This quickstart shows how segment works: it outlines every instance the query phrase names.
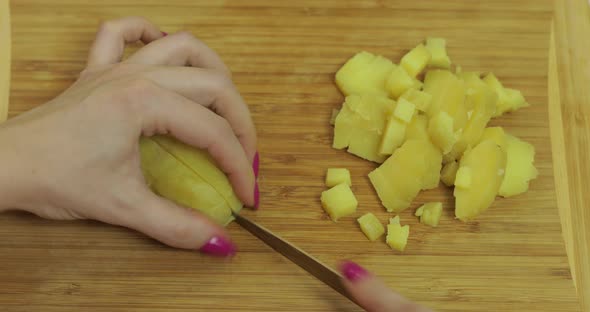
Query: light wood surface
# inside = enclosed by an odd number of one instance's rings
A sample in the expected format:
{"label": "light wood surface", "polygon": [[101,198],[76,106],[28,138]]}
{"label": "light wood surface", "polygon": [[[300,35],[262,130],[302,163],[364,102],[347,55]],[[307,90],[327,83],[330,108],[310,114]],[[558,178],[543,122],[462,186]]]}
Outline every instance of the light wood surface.
{"label": "light wood surface", "polygon": [[553,147],[554,170],[556,182],[556,190],[567,250],[572,273],[576,284],[583,311],[590,311],[590,216],[588,188],[590,173],[590,167],[588,155],[590,138],[590,93],[587,88],[590,81],[590,58],[588,54],[590,47],[590,10],[587,2],[583,0],[569,0],[565,3],[556,2],[554,22],[552,28],[549,76],[549,99],[551,131]]}
{"label": "light wood surface", "polygon": [[8,112],[8,105],[10,85],[10,78],[11,70],[10,72],[11,56],[11,42],[10,19],[10,10],[8,0],[0,0],[0,122],[6,120]]}
{"label": "light wood surface", "polygon": [[[580,310],[563,243],[555,193],[549,125],[547,79],[552,1],[497,1],[308,1],[122,1],[106,0],[99,3],[72,1],[12,0],[13,52],[10,117],[46,102],[72,83],[83,65],[91,38],[100,20],[127,15],[144,15],[162,26],[163,31],[190,30],[218,51],[233,71],[235,81],[251,108],[258,129],[261,158],[261,211],[248,215],[331,266],[343,259],[352,259],[362,264],[410,298],[441,311],[574,311]],[[332,108],[340,105],[343,99],[333,84],[333,74],[349,56],[363,49],[397,59],[427,36],[447,37],[451,59],[467,70],[493,71],[508,86],[522,90],[532,106],[492,122],[535,145],[537,151],[536,162],[540,175],[527,194],[508,199],[498,199],[491,209],[469,225],[452,219],[452,192],[444,187],[421,194],[412,207],[434,200],[444,201],[446,209],[440,226],[434,229],[418,224],[411,208],[401,214],[402,222],[412,225],[409,244],[404,255],[390,250],[383,241],[368,243],[352,217],[333,224],[322,211],[319,200],[326,168],[336,166],[349,167],[353,176],[353,188],[360,203],[358,216],[371,210],[385,223],[387,217],[365,175],[375,166],[344,152],[330,149],[332,130],[328,123]],[[242,251],[230,262],[222,262],[191,252],[172,250],[131,231],[92,222],[52,222],[16,213],[0,215],[0,305],[11,311],[118,311],[223,310],[294,311],[357,310],[354,306],[233,224],[228,227]]]}

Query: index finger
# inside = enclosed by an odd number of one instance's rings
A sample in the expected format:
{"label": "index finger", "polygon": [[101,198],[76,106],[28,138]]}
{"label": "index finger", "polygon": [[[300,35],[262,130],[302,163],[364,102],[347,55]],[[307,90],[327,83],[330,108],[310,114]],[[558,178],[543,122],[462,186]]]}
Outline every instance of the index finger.
{"label": "index finger", "polygon": [[157,26],[146,19],[141,17],[127,17],[119,19],[111,20],[102,23],[97,33],[95,40],[92,45],[89,54],[87,66],[97,66],[113,64],[121,61],[124,51],[125,45],[132,42],[141,41],[147,44],[164,36]]}

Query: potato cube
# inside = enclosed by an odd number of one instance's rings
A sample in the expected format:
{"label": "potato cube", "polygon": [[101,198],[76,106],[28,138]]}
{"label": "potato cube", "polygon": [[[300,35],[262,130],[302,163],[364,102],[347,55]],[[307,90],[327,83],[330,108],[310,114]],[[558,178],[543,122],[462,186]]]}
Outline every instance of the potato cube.
{"label": "potato cube", "polygon": [[447,163],[446,163],[442,169],[441,174],[441,180],[445,185],[450,187],[454,185],[457,172],[459,167],[459,163],[456,161],[451,161]]}
{"label": "potato cube", "polygon": [[411,120],[414,114],[415,110],[415,105],[412,103],[404,99],[399,99],[395,108],[394,113],[395,117],[405,122],[405,123],[409,123]]}
{"label": "potato cube", "polygon": [[402,145],[404,141],[406,130],[407,125],[394,116],[392,115],[389,120],[386,126],[384,134],[383,134],[379,149],[379,153],[382,155],[391,155],[395,149]]}
{"label": "potato cube", "polygon": [[339,70],[336,74],[336,83],[344,95],[347,96],[354,94],[375,94],[386,95],[385,82],[393,68],[393,63],[389,60],[381,56],[372,54],[364,51],[357,54],[347,61]]}
{"label": "potato cube", "polygon": [[426,74],[424,82],[424,92],[428,93],[433,97],[427,113],[431,119],[441,111],[446,112],[453,120],[453,126],[455,131],[464,128],[467,121],[467,111],[465,105],[466,88],[465,83],[448,70],[429,70]]}
{"label": "potato cube", "polygon": [[458,169],[456,174],[455,183],[454,183],[456,187],[468,189],[471,185],[471,179],[472,181],[471,174],[471,170],[468,166],[463,166]]}
{"label": "potato cube", "polygon": [[433,143],[438,146],[444,155],[450,151],[457,140],[457,138],[453,129],[453,119],[450,115],[443,111],[440,111],[439,113],[431,118],[429,122],[428,129],[428,133]]}
{"label": "potato cube", "polygon": [[336,222],[339,218],[353,214],[357,210],[358,202],[349,186],[345,182],[321,193],[321,202],[324,209],[330,216],[332,220]]}
{"label": "potato cube", "polygon": [[428,125],[428,119],[426,115],[420,114],[414,114],[412,121],[407,125],[406,134],[406,140],[415,139],[430,140],[430,136],[429,136],[427,131]]}
{"label": "potato cube", "polygon": [[523,107],[529,106],[525,99],[520,91],[513,89],[505,88],[495,75],[492,73],[490,73],[483,78],[484,82],[497,93],[498,97],[496,104],[496,110],[494,116],[495,118],[505,113],[517,110]]}
{"label": "potato cube", "polygon": [[431,95],[425,92],[412,88],[405,91],[400,97],[400,99],[404,99],[414,104],[417,109],[422,112],[427,112],[429,106],[432,99]]}
{"label": "potato cube", "polygon": [[375,241],[385,233],[385,228],[374,214],[370,213],[367,213],[361,217],[357,219],[362,231],[367,237],[371,241]]}
{"label": "potato cube", "polygon": [[351,178],[349,170],[345,168],[329,168],[327,171],[325,183],[327,187],[333,187],[339,184],[344,183],[350,186],[352,185],[351,180]]}
{"label": "potato cube", "polygon": [[433,38],[431,37],[426,39],[426,49],[430,52],[431,56],[430,60],[428,63],[428,67],[433,67],[446,69],[450,69],[451,62],[447,54],[446,47],[446,43],[445,39],[441,38]]}
{"label": "potato cube", "polygon": [[387,231],[386,242],[391,248],[399,251],[403,251],[405,249],[409,235],[410,226],[408,225],[401,226],[399,216],[390,219],[390,222],[387,227]]}
{"label": "potato cube", "polygon": [[429,62],[431,58],[430,51],[422,44],[421,43],[401,58],[400,64],[406,71],[411,77],[416,77],[426,66]]}
{"label": "potato cube", "polygon": [[330,124],[334,126],[336,121],[337,116],[340,111],[340,110],[335,108],[331,110],[333,111],[332,112],[330,120]]}
{"label": "potato cube", "polygon": [[504,88],[506,105],[509,109],[511,111],[515,111],[523,107],[527,107],[530,105],[525,99],[521,92],[518,90],[513,89],[509,88]]}
{"label": "potato cube", "polygon": [[425,204],[418,208],[414,215],[420,217],[420,222],[427,225],[434,227],[438,225],[440,218],[442,214],[442,202],[431,202]]}
{"label": "potato cube", "polygon": [[386,88],[392,98],[397,99],[407,90],[411,88],[416,88],[417,84],[415,79],[407,73],[403,67],[394,65],[394,67],[386,81]]}
{"label": "potato cube", "polygon": [[534,165],[535,148],[531,144],[511,135],[507,134],[506,137],[506,164],[505,173],[499,191],[499,196],[508,197],[520,194],[526,192],[529,187],[529,181],[536,178],[538,174],[538,172]]}

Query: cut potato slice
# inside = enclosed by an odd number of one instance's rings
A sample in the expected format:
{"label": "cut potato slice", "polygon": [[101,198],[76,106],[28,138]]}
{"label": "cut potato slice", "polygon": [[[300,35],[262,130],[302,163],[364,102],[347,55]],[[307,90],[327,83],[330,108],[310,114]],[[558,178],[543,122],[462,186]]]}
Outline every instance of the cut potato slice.
{"label": "cut potato slice", "polygon": [[393,63],[389,60],[381,56],[372,54],[364,51],[357,54],[347,61],[339,70],[336,74],[336,84],[344,95],[361,94],[371,94],[386,95],[385,83],[390,74],[393,69]]}
{"label": "cut potato slice", "polygon": [[431,95],[425,92],[419,90],[415,88],[412,88],[407,90],[401,95],[399,99],[404,99],[414,104],[417,109],[422,112],[427,112],[430,105],[432,99]]}
{"label": "cut potato slice", "polygon": [[496,143],[496,145],[500,146],[502,150],[506,151],[506,134],[503,128],[501,127],[487,127],[489,128],[485,128],[481,137],[480,142],[486,140],[490,140]]}
{"label": "cut potato slice", "polygon": [[467,221],[473,219],[487,209],[493,202],[498,192],[504,176],[504,170],[506,166],[506,155],[496,143],[489,140],[484,140],[472,149],[468,149],[461,158],[459,171],[463,168],[469,168],[471,180],[469,188],[456,187],[454,191],[454,195],[456,199],[455,206],[455,214],[457,218],[463,221]]}
{"label": "cut potato slice", "polygon": [[507,134],[506,137],[506,157],[507,157],[505,173],[502,183],[499,190],[499,195],[505,197],[514,196],[526,192],[529,187],[529,182],[537,177],[538,172],[534,165],[535,148],[531,144],[511,135]]}
{"label": "cut potato slice", "polygon": [[394,116],[406,123],[410,122],[414,114],[415,110],[415,105],[412,103],[404,99],[399,99],[395,108],[394,112]]}
{"label": "cut potato slice", "polygon": [[379,151],[380,155],[391,155],[395,149],[403,144],[405,137],[407,124],[401,121],[392,114],[386,126],[385,131],[380,144]]}
{"label": "cut potato slice", "polygon": [[439,223],[440,218],[442,214],[442,202],[431,202],[423,205],[416,210],[415,215],[416,216],[420,217],[420,222],[433,227],[437,227]]}
{"label": "cut potato slice", "polygon": [[457,137],[453,129],[453,121],[452,117],[448,115],[445,111],[441,111],[432,117],[429,122],[428,127],[428,133],[433,143],[445,154],[451,151],[454,145],[457,140]]}
{"label": "cut potato slice", "polygon": [[386,88],[393,99],[398,99],[403,93],[409,89],[413,88],[415,89],[421,87],[420,82],[415,79],[406,72],[404,68],[400,66],[394,65],[394,67],[386,81]]}
{"label": "cut potato slice", "polygon": [[406,131],[406,140],[414,139],[427,140],[431,140],[427,130],[428,128],[428,119],[426,115],[420,114],[415,114],[413,119],[408,125]]}
{"label": "cut potato slice", "polygon": [[357,219],[362,231],[367,237],[371,241],[375,241],[385,233],[385,228],[374,214],[370,213],[367,213],[361,217]]}
{"label": "cut potato slice", "polygon": [[348,216],[356,212],[358,202],[349,186],[345,183],[342,183],[326,191],[322,192],[321,197],[321,202],[324,209],[330,216],[334,222],[343,217]]}
{"label": "cut potato slice", "polygon": [[496,104],[496,109],[494,117],[500,116],[507,112],[515,111],[523,107],[529,106],[525,99],[520,91],[513,89],[505,88],[495,75],[492,73],[490,73],[483,78],[484,82],[497,93],[498,97]]}
{"label": "cut potato slice", "polygon": [[458,162],[453,160],[445,164],[442,169],[441,174],[441,180],[445,185],[450,187],[454,185],[457,172],[459,167],[459,163]]}
{"label": "cut potato slice", "polygon": [[456,77],[454,74],[447,70],[431,70],[426,73],[424,84],[424,92],[428,93],[433,97],[427,113],[430,118],[437,115],[441,111],[443,111],[453,118],[453,124],[455,132],[465,126],[467,119],[467,112],[464,104],[465,100],[466,90],[464,82]]}

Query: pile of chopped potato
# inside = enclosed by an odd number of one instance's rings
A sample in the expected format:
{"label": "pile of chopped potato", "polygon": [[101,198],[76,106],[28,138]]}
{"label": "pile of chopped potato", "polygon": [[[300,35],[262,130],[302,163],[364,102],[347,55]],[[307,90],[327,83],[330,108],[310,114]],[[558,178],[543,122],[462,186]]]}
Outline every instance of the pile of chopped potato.
{"label": "pile of chopped potato", "polygon": [[[446,41],[441,38],[428,38],[401,58],[399,65],[382,56],[363,51],[350,58],[336,74],[336,84],[346,97],[341,109],[333,109],[331,122],[334,126],[333,148],[344,149],[361,158],[382,164],[368,175],[385,209],[396,214],[408,208],[421,190],[436,188],[441,180],[448,187],[454,186],[455,216],[462,221],[471,220],[491,206],[497,195],[508,197],[527,192],[530,180],[537,178],[537,170],[534,166],[534,147],[498,127],[487,127],[489,120],[529,105],[520,91],[504,87],[492,72],[484,76],[477,72],[464,72],[458,66],[451,72],[451,62],[446,51]],[[326,185],[333,188],[322,194],[321,203],[333,220],[353,214],[359,204],[351,191],[350,173],[345,169],[328,169]],[[409,225],[401,226],[399,216],[394,216],[387,227],[387,244],[400,251],[404,251],[409,233]],[[422,224],[437,227],[442,212],[442,203],[436,202],[423,205],[415,213]],[[385,233],[384,227],[373,214],[367,213],[358,219],[362,231],[373,242]]]}

